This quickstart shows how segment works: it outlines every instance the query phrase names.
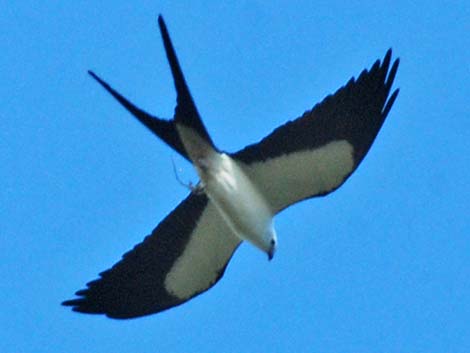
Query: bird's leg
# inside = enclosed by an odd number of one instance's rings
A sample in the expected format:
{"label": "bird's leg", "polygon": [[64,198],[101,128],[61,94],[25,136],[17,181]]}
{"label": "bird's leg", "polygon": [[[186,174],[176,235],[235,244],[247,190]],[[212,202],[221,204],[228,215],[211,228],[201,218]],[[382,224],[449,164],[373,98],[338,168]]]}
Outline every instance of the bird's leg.
{"label": "bird's leg", "polygon": [[193,194],[199,195],[203,193],[204,191],[204,187],[202,183],[200,182],[195,185],[190,180],[188,183],[184,183],[180,178],[173,158],[172,159],[172,164],[175,177],[179,184],[180,184],[191,191],[189,192],[195,193]]}

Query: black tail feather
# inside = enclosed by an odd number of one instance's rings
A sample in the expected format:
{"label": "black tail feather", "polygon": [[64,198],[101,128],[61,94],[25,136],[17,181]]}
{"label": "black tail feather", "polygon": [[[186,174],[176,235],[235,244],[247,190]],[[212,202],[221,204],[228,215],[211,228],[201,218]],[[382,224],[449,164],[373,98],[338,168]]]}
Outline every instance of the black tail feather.
{"label": "black tail feather", "polygon": [[136,106],[109,85],[92,71],[87,72],[126,109],[145,126],[156,135],[185,158],[189,161],[190,160],[181,141],[173,121],[158,118],[149,114]]}
{"label": "black tail feather", "polygon": [[161,14],[158,18],[158,22],[164,46],[171,70],[177,94],[177,105],[175,109],[175,114],[174,119],[176,123],[184,125],[193,129],[215,150],[216,149],[201,119],[186,83],[173,46],[166,26]]}

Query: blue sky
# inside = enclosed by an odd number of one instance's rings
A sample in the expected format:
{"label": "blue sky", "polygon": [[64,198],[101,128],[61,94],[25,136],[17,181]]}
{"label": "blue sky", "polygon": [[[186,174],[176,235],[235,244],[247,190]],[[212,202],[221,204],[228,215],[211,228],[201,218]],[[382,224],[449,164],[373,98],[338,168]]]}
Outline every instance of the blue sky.
{"label": "blue sky", "polygon": [[[0,266],[0,352],[468,352],[470,348],[470,187],[470,108],[470,5],[466,1],[323,2],[305,1],[169,2],[164,1],[2,2],[0,42],[0,243],[3,257]],[[275,259],[269,263],[261,252],[246,244],[238,250],[220,283],[205,294],[177,308],[141,319],[122,321],[73,313],[59,304],[139,242],[188,192],[175,179],[171,163],[173,157],[183,179],[197,181],[192,167],[141,126],[85,73],[91,68],[138,105],[163,117],[172,117],[175,93],[156,23],[157,14],[163,13],[196,103],[214,142],[221,148],[232,152],[263,137],[278,125],[295,118],[382,56],[390,46],[401,61],[395,85],[402,90],[375,144],[358,170],[342,188],[328,197],[299,203],[277,216],[276,225],[280,243]]]}

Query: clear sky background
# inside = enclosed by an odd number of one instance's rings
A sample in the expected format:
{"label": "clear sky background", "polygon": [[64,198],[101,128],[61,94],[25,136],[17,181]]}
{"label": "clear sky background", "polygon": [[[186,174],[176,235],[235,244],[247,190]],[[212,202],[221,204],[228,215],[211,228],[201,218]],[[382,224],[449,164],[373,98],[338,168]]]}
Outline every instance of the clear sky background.
{"label": "clear sky background", "polygon": [[[0,254],[0,352],[41,352],[470,352],[470,67],[470,4],[466,1],[329,1],[251,1],[217,2],[131,1],[72,2],[0,1]],[[118,321],[101,316],[80,315],[59,304],[120,259],[121,255],[143,239],[188,193],[175,179],[171,159],[175,160],[183,180],[197,180],[191,166],[139,124],[85,73],[91,68],[138,105],[162,117],[172,117],[176,95],[156,23],[157,14],[163,13],[196,103],[212,138],[221,149],[233,152],[265,136],[280,124],[295,118],[383,56],[390,46],[401,61],[395,84],[402,90],[370,153],[350,180],[333,195],[296,204],[275,218],[280,246],[272,263],[251,245],[241,245],[222,279],[213,289],[180,307],[141,319]]]}

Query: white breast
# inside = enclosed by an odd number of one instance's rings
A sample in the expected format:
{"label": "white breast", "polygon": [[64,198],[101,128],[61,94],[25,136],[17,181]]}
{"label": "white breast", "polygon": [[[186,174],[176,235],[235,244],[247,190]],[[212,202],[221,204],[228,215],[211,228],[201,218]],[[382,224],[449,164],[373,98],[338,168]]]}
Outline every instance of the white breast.
{"label": "white breast", "polygon": [[272,218],[273,214],[263,196],[234,160],[224,153],[212,153],[209,158],[202,161],[196,165],[199,174],[204,185],[204,189],[226,221],[235,233],[243,240],[249,241],[264,250],[266,249],[265,239],[263,239],[267,231],[272,225]]}

